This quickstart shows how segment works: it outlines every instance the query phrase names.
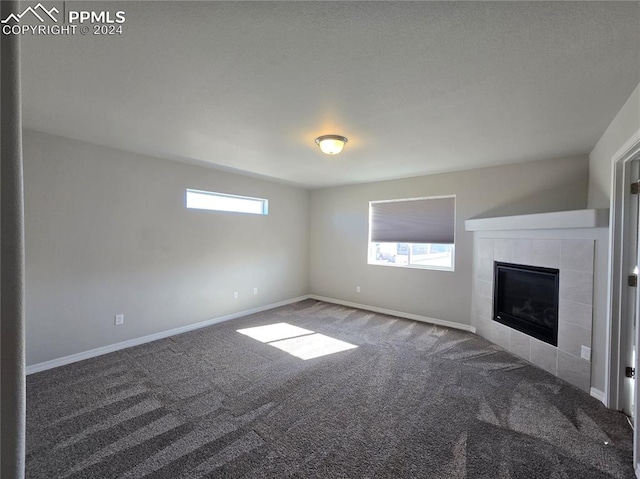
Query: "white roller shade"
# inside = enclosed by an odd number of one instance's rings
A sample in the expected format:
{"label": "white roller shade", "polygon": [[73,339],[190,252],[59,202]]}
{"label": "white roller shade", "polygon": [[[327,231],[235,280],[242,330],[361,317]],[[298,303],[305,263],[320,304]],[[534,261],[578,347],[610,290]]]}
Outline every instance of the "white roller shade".
{"label": "white roller shade", "polygon": [[439,197],[402,200],[370,202],[371,216],[371,242],[379,242],[423,243],[454,244],[455,222],[455,197]]}

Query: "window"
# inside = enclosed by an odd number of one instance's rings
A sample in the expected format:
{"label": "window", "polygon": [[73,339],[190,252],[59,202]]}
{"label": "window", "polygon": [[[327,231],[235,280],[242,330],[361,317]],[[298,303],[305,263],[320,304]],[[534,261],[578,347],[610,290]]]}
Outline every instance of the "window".
{"label": "window", "polygon": [[256,198],[197,190],[186,189],[186,207],[192,209],[199,209],[230,212],[255,214],[262,215],[268,215],[268,199]]}
{"label": "window", "polygon": [[416,198],[380,201],[371,201],[369,205],[369,236],[368,259],[369,264],[454,271],[455,205],[455,195],[444,197]]}

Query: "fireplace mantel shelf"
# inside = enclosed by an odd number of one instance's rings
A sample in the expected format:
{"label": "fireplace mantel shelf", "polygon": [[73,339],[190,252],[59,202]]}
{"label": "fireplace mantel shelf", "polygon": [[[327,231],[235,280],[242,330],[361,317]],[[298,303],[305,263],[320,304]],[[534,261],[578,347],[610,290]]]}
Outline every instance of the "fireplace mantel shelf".
{"label": "fireplace mantel shelf", "polygon": [[470,231],[523,230],[528,230],[582,228],[592,228],[607,227],[609,223],[609,209],[585,209],[579,210],[567,211],[522,215],[499,217],[471,219],[465,221],[465,230]]}

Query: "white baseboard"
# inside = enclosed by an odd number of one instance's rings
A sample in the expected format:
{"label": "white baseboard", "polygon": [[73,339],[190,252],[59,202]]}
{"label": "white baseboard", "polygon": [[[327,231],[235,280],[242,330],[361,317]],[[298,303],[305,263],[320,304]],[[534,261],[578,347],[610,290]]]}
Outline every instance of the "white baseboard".
{"label": "white baseboard", "polygon": [[346,301],[311,294],[308,298],[317,300],[369,311],[410,319],[431,324],[439,325],[474,333],[476,332],[476,328],[472,326],[434,318],[398,311]]}
{"label": "white baseboard", "polygon": [[310,295],[306,295],[298,297],[222,316],[196,323],[129,340],[97,348],[51,360],[31,365],[26,367],[26,373],[27,375],[43,371],[87,359],[99,356],[120,350],[176,335],[252,314],[258,313],[304,300],[309,299]]}
{"label": "white baseboard", "polygon": [[635,471],[636,478],[640,479],[640,464],[636,464]]}
{"label": "white baseboard", "polygon": [[595,398],[599,400],[601,402],[606,406],[605,396],[604,392],[601,391],[595,388],[591,387],[590,390],[590,395]]}
{"label": "white baseboard", "polygon": [[117,343],[43,362],[27,366],[26,371],[27,375],[43,371],[128,348],[209,326],[226,321],[280,307],[307,299],[312,299],[374,312],[400,317],[475,333],[475,328],[471,326],[409,313],[335,299],[314,295],[302,296],[235,313],[172,329]]}

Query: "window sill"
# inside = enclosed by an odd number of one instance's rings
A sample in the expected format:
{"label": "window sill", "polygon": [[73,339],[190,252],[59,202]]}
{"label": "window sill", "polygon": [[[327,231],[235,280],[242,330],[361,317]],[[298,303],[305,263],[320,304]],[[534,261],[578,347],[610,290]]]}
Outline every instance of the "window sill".
{"label": "window sill", "polygon": [[410,264],[381,263],[377,262],[372,262],[368,261],[368,265],[377,266],[399,268],[413,269],[428,270],[439,271],[454,272],[456,267],[438,266],[433,266]]}

